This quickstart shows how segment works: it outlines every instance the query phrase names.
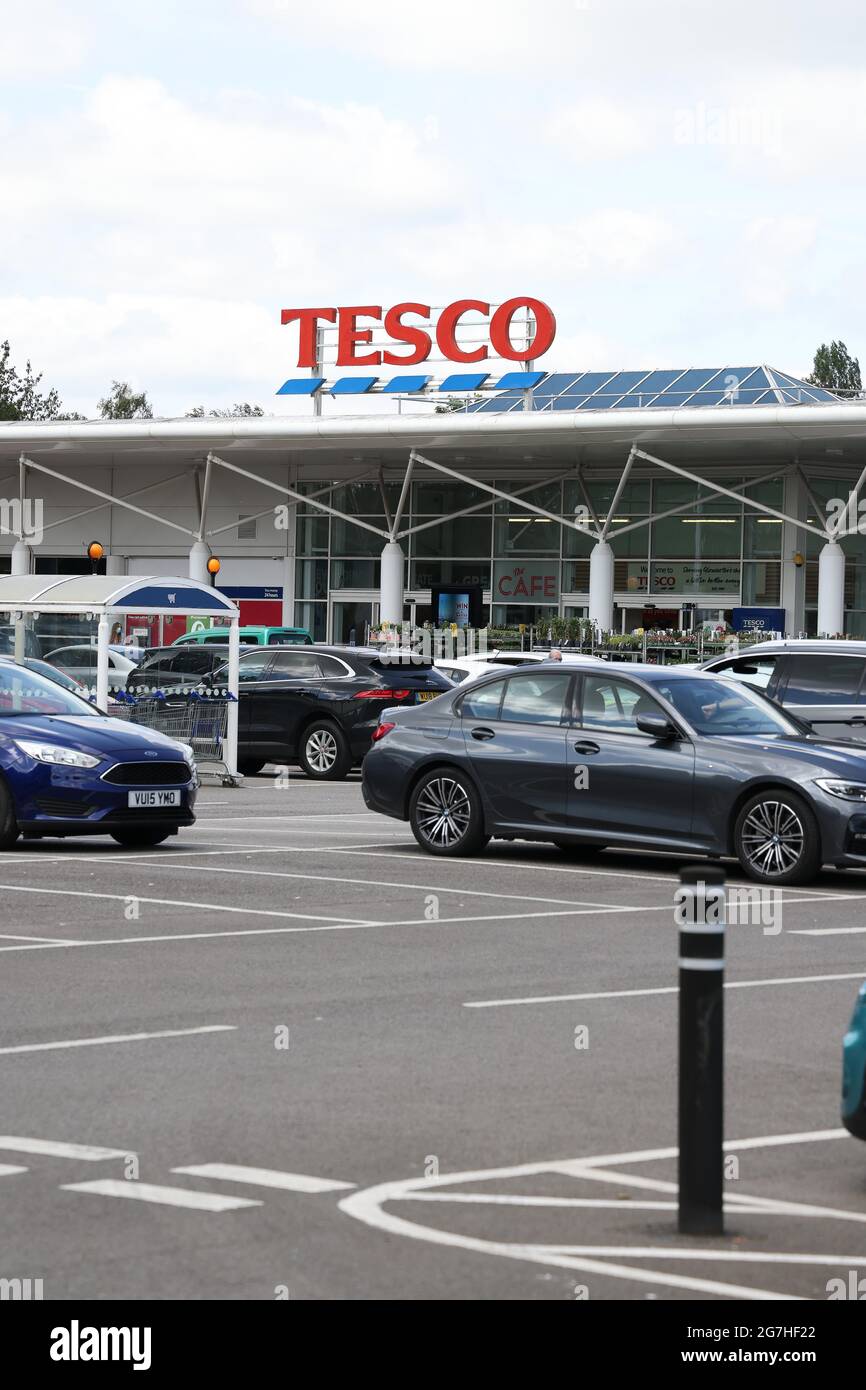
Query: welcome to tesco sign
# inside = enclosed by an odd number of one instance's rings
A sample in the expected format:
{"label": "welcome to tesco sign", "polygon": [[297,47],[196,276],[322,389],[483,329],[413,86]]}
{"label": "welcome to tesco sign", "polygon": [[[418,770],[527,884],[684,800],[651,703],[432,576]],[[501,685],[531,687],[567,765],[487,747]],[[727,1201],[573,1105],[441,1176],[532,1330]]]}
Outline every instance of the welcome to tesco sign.
{"label": "welcome to tesco sign", "polygon": [[[530,360],[545,354],[555,338],[556,324],[552,310],[539,299],[519,295],[503,303],[492,313],[489,302],[468,298],[455,301],[441,311],[435,325],[430,325],[431,307],[417,302],[400,303],[383,312],[382,306],[371,305],[282,309],[281,324],[299,323],[298,367],[313,369],[317,366],[317,330],[320,323],[337,324],[337,367],[419,364],[429,359],[434,339],[441,355],[453,363],[476,363],[491,357],[515,361]],[[470,311],[489,318],[488,341],[471,349],[457,343],[457,331],[462,319]],[[512,321],[520,310],[526,311],[535,319],[535,335],[531,342],[515,347],[511,341]],[[381,326],[393,344],[406,344],[408,351],[394,352],[388,348],[361,350],[373,341],[374,326],[359,326],[359,319]],[[421,319],[425,325],[404,321],[409,315]]]}

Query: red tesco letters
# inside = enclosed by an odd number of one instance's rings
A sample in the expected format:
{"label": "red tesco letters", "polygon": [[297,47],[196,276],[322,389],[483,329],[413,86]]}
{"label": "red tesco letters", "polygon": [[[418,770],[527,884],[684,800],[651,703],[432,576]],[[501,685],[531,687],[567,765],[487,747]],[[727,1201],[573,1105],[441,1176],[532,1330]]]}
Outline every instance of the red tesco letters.
{"label": "red tesco letters", "polygon": [[[431,333],[419,324],[404,322],[408,315],[429,322],[431,307],[418,302],[406,301],[389,308],[383,317],[382,306],[364,305],[281,310],[281,323],[299,323],[298,367],[312,369],[317,366],[317,330],[320,322],[337,324],[337,367],[390,365],[403,366],[416,365],[429,359],[432,346]],[[454,301],[441,311],[435,329],[436,344],[441,355],[449,361],[462,364],[481,362],[490,356],[511,361],[531,360],[544,354],[552,344],[557,328],[552,310],[539,299],[518,295],[502,303],[493,314],[489,326],[489,345],[482,343],[471,348],[459,344],[457,335],[461,320],[470,311],[490,316],[489,302],[470,298]],[[529,345],[513,346],[510,334],[512,322],[520,309],[530,311],[535,320],[535,337]],[[358,350],[373,341],[374,326],[382,323],[386,334],[394,344],[404,344],[409,350],[399,352],[371,347],[369,351]]]}

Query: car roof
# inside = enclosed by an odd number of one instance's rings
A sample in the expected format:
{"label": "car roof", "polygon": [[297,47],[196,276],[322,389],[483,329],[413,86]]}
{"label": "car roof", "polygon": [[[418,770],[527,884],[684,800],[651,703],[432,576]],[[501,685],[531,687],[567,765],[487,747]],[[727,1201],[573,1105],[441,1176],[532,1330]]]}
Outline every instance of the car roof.
{"label": "car roof", "polygon": [[839,653],[846,655],[866,656],[866,641],[851,639],[771,639],[764,642],[751,643],[735,651],[720,653],[715,657],[707,659],[715,660],[747,656],[756,653],[806,653],[813,652],[822,654]]}

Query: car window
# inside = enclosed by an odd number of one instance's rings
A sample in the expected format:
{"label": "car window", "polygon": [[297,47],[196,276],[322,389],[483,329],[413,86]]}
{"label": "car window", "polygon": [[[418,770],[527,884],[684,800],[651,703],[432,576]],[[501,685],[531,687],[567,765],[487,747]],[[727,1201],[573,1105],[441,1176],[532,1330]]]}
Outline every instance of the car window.
{"label": "car window", "polygon": [[506,684],[506,680],[498,680],[468,692],[461,704],[461,716],[465,718],[494,720],[498,718],[500,705]]}
{"label": "car window", "polygon": [[[319,675],[319,659],[316,653],[297,650],[287,650],[283,649],[269,654],[269,659],[272,663],[271,677],[277,679],[302,678],[314,677]],[[338,674],[346,674],[340,669]]]}
{"label": "car window", "polygon": [[489,664],[496,665],[516,666],[521,665],[539,663],[545,659],[543,656],[527,656],[515,654],[507,654],[496,657],[487,658]]}
{"label": "car window", "polygon": [[662,707],[650,696],[638,688],[624,681],[603,676],[588,675],[584,678],[581,722],[583,727],[632,734],[640,734],[635,720],[642,716],[669,718]]}
{"label": "car window", "polygon": [[803,733],[799,723],[789,719],[781,708],[760,693],[728,680],[707,675],[679,676],[657,683],[657,689],[701,735],[789,735]]}
{"label": "car window", "polygon": [[440,671],[450,679],[458,683],[462,681],[468,672],[464,668],[456,667],[436,667]]}
{"label": "car window", "polygon": [[783,699],[787,705],[839,705],[856,703],[866,662],[861,658],[826,652],[794,654],[788,658],[785,670],[787,679]]}
{"label": "car window", "polygon": [[199,645],[182,651],[174,655],[158,658],[158,668],[160,672],[198,677],[211,672],[214,666],[215,658],[213,653],[202,650]]}
{"label": "car window", "polygon": [[96,652],[86,648],[62,648],[53,652],[49,658],[52,663],[65,670],[72,669],[84,671],[96,669]]}
{"label": "car window", "polygon": [[764,690],[768,687],[779,659],[778,655],[748,657],[744,656],[712,668],[714,672],[728,676]]}
{"label": "car window", "polygon": [[561,724],[564,712],[571,678],[569,674],[561,671],[554,671],[516,676],[508,680],[499,718],[508,722],[545,724]]}
{"label": "car window", "polygon": [[329,679],[346,677],[347,673],[342,663],[338,660],[334,658],[323,654],[319,654],[318,659],[318,663],[321,675]]}

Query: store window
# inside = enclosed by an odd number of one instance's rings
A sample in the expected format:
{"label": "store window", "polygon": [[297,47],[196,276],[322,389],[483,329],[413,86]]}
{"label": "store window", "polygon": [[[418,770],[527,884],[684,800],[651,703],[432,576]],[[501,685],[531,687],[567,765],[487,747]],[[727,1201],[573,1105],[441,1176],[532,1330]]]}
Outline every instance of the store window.
{"label": "store window", "polygon": [[470,557],[478,554],[479,550],[489,552],[490,542],[491,512],[487,510],[471,516],[451,519],[412,535],[413,555],[418,558]]}

